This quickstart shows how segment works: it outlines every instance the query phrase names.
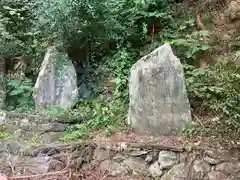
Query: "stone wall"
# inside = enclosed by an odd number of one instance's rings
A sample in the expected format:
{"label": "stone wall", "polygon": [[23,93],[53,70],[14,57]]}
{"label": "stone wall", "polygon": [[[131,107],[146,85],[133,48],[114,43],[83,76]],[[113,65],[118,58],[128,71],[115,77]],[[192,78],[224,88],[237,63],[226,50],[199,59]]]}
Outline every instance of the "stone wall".
{"label": "stone wall", "polygon": [[[5,129],[5,131],[13,135],[14,139],[0,140],[0,173],[4,174],[10,177],[21,174],[21,172],[38,174],[59,171],[68,172],[75,171],[83,173],[87,171],[92,173],[87,176],[92,176],[97,172],[105,172],[106,180],[111,179],[134,180],[149,180],[153,179],[160,180],[236,180],[240,179],[240,153],[239,149],[224,150],[219,148],[207,148],[207,145],[202,148],[194,148],[190,151],[187,145],[170,142],[171,145],[167,144],[170,139],[155,139],[148,141],[141,137],[138,139],[131,139],[131,141],[126,141],[126,139],[117,140],[102,136],[96,137],[88,141],[81,141],[69,143],[62,143],[58,142],[58,137],[66,133],[69,122],[68,118],[57,119],[32,115],[22,115],[14,113],[10,113],[0,112],[0,123]],[[40,138],[40,143],[33,146],[28,142],[35,138],[36,132]]]}
{"label": "stone wall", "polygon": [[[209,150],[195,151],[190,153],[184,150],[180,151],[176,151],[164,150],[158,146],[154,148],[147,147],[135,148],[129,143],[123,148],[113,145],[108,146],[110,142],[103,143],[84,141],[67,144],[49,144],[34,148],[25,148],[25,146],[15,141],[6,140],[1,142],[1,156],[0,160],[1,165],[0,172],[8,176],[13,176],[22,172],[46,173],[66,170],[66,167],[81,173],[82,174],[87,171],[92,173],[88,175],[92,177],[95,172],[105,172],[106,180],[114,179],[131,180],[150,180],[154,179],[161,180],[237,180],[240,178],[240,166],[239,151],[233,152],[222,150]],[[9,161],[13,164],[11,168]],[[6,154],[6,147],[8,147],[7,154]],[[6,155],[9,159],[6,162]],[[16,171],[12,171],[13,166]],[[70,157],[69,161],[67,162],[68,157]]]}
{"label": "stone wall", "polygon": [[6,132],[10,134],[16,139],[20,141],[31,141],[32,138],[37,138],[39,143],[50,143],[58,141],[59,137],[60,137],[66,134],[67,126],[68,128],[69,124],[64,122],[67,122],[67,119],[57,119],[50,117],[46,116],[32,115],[20,114],[12,112],[0,112],[0,124],[5,131]]}

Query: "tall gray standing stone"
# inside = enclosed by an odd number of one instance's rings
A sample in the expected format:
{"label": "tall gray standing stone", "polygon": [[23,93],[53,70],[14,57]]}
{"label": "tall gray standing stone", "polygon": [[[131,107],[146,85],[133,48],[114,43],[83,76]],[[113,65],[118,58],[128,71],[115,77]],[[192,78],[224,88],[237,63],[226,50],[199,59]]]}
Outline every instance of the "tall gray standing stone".
{"label": "tall gray standing stone", "polygon": [[179,132],[186,122],[191,121],[191,116],[190,107],[186,90],[183,69],[180,61],[173,53],[170,44],[165,44],[158,48],[146,56],[142,58],[133,65],[131,72],[129,86],[130,104],[128,122],[137,133],[147,133],[159,135],[160,134],[175,134]]}
{"label": "tall gray standing stone", "polygon": [[5,67],[5,63],[6,63],[5,59],[4,59],[0,57],[0,110],[4,105],[4,104],[6,96],[5,88],[4,75],[6,74]]}
{"label": "tall gray standing stone", "polygon": [[49,47],[47,51],[43,61],[41,67],[34,89],[35,95],[35,103],[37,108],[69,108],[75,104],[78,97],[77,81],[77,77],[75,68],[71,61],[66,54],[59,53],[55,47]]}

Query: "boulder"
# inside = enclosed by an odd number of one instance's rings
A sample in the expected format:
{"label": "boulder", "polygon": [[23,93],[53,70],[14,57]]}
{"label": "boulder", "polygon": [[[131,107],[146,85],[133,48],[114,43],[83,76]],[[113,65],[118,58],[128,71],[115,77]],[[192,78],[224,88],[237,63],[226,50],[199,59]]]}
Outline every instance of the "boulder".
{"label": "boulder", "polygon": [[140,159],[136,158],[128,158],[124,160],[123,163],[126,166],[124,167],[128,167],[129,170],[131,170],[133,175],[142,175],[143,177],[147,177],[148,173],[148,168],[146,164],[143,160],[139,158]]}
{"label": "boulder", "polygon": [[116,162],[110,160],[107,160],[103,161],[100,165],[100,169],[102,172],[106,172],[106,170],[109,174],[109,175],[113,176],[117,176],[124,175],[128,174],[128,172],[127,168]]}
{"label": "boulder", "polygon": [[183,163],[175,165],[172,168],[161,177],[161,180],[187,180],[188,178],[186,174],[185,164]]}
{"label": "boulder", "polygon": [[155,164],[150,165],[149,170],[150,173],[152,177],[157,178],[157,177],[161,177],[163,173],[161,169],[161,165],[157,162],[153,163]]}
{"label": "boulder", "polygon": [[50,47],[48,49],[41,66],[40,70],[34,89],[35,99],[35,103],[37,108],[69,108],[75,105],[76,101],[78,97],[77,78],[76,71],[74,66],[71,61],[66,54],[63,54],[57,51],[55,47]]}
{"label": "boulder", "polygon": [[162,169],[170,169],[171,167],[179,162],[179,154],[175,153],[176,152],[166,151],[160,151],[159,155],[158,162],[161,166]]}
{"label": "boulder", "polygon": [[5,87],[4,79],[3,76],[4,76],[6,72],[5,69],[6,65],[5,67],[5,62],[6,62],[4,58],[3,60],[0,56],[0,107],[1,109],[4,105],[6,94],[4,86]]}
{"label": "boulder", "polygon": [[170,44],[164,44],[146,56],[145,56],[135,63],[131,69],[131,72],[129,82],[129,90],[130,102],[128,122],[136,132],[145,133],[145,132],[158,135],[161,134],[177,134],[187,122],[191,121],[191,115],[189,102],[185,84],[183,69],[179,59],[173,54]]}

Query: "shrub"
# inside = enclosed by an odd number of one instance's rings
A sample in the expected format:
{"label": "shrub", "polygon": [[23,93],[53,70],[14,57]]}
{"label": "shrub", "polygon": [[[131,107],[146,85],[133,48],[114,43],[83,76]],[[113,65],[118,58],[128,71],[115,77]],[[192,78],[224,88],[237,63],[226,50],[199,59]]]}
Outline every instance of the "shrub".
{"label": "shrub", "polygon": [[[214,129],[214,133],[221,135],[228,135],[231,137],[239,138],[238,136],[240,124],[240,88],[239,84],[240,80],[240,67],[233,64],[229,62],[222,61],[207,69],[197,68],[190,66],[185,65],[185,73],[187,86],[190,98],[193,104],[200,101],[202,106],[204,110],[208,112],[212,111],[220,120],[216,122],[211,122],[210,128]],[[221,128],[218,128],[220,124]]]}
{"label": "shrub", "polygon": [[4,78],[6,83],[6,91],[7,89],[6,98],[6,106],[7,110],[13,110],[22,112],[23,111],[30,111],[34,110],[34,103],[32,95],[32,90],[33,84],[31,80],[26,78],[20,79],[16,79],[11,77],[11,75],[9,75]]}

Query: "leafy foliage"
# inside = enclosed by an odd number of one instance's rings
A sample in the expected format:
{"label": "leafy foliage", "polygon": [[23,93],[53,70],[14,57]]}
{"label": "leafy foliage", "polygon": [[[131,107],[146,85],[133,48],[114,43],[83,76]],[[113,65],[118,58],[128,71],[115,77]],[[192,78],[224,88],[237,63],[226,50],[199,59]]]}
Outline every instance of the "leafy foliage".
{"label": "leafy foliage", "polygon": [[34,7],[34,3],[29,0],[25,0],[21,1],[17,0],[2,0],[0,3],[0,28],[1,32],[0,37],[0,50],[1,54],[0,55],[7,57],[11,56],[12,57],[27,53],[32,47],[30,46],[34,46],[34,39],[33,35],[30,30],[31,30],[31,22],[33,18],[32,14],[32,10]]}
{"label": "leafy foliage", "polygon": [[[60,140],[65,141],[71,141],[76,140],[80,138],[84,138],[88,137],[93,133],[99,130],[100,129],[104,128],[106,133],[110,133],[126,128],[125,120],[127,107],[121,99],[116,99],[108,103],[105,102],[99,99],[92,101],[86,101],[80,102],[78,108],[67,112],[68,115],[71,116],[79,117],[80,114],[80,121],[83,121],[83,123],[79,125],[75,126],[74,130],[69,134],[65,136],[60,138]],[[90,113],[85,113],[88,112]]]}
{"label": "leafy foliage", "polygon": [[[226,130],[226,132],[232,132],[230,133],[223,133],[222,135],[226,134],[236,138],[238,136],[240,123],[239,118],[240,120],[240,87],[238,82],[240,82],[240,67],[231,63],[222,61],[218,63],[212,67],[207,69],[196,68],[192,66],[185,66],[185,71],[186,81],[188,89],[189,95],[192,101],[201,102],[201,106],[208,111],[212,111],[216,113],[218,118],[220,118],[220,121],[214,122],[214,126],[209,126],[214,129],[216,133],[220,131]],[[221,128],[215,128],[220,126],[221,124]],[[218,124],[216,127],[216,122]]]}
{"label": "leafy foliage", "polygon": [[31,80],[26,78],[20,79],[16,79],[11,77],[11,75],[4,77],[6,83],[6,87],[7,91],[6,96],[6,106],[7,110],[11,110],[24,111],[34,110],[33,107],[34,107],[34,103],[32,95],[32,90],[33,84]]}
{"label": "leafy foliage", "polygon": [[[33,73],[37,73],[40,60],[43,59],[42,53],[43,48],[49,45],[58,45],[60,50],[70,55],[75,64],[90,58],[90,62],[95,69],[89,76],[94,74],[96,79],[106,72],[97,72],[98,66],[107,65],[108,70],[114,73],[116,85],[116,92],[108,105],[99,97],[95,100],[82,102],[74,109],[68,111],[67,115],[72,118],[76,118],[78,122],[84,122],[77,129],[61,139],[66,141],[88,136],[91,131],[103,127],[110,132],[125,126],[126,104],[128,97],[128,78],[131,67],[139,58],[165,42],[170,43],[183,63],[194,66],[185,66],[186,79],[189,96],[193,106],[198,100],[206,109],[219,113],[223,122],[233,130],[239,129],[239,74],[239,68],[235,66],[230,68],[228,64],[219,64],[208,69],[203,69],[194,67],[200,59],[210,59],[214,48],[208,41],[211,35],[209,31],[200,31],[196,29],[195,16],[191,13],[187,13],[185,9],[177,8],[174,0],[154,0],[150,1],[140,0],[67,0],[59,0],[53,1],[43,0],[36,2],[29,0],[0,0],[0,55],[7,59],[15,56],[30,55],[31,62],[28,70],[33,69]],[[27,109],[33,105],[31,88],[33,84],[29,79],[18,80],[7,77],[7,87],[8,109]],[[54,116],[62,114],[62,110],[55,110],[50,113],[44,110],[40,113]],[[189,132],[193,134],[196,128],[196,123],[188,127]],[[240,56],[236,53],[235,60]]]}

